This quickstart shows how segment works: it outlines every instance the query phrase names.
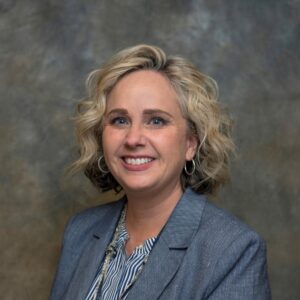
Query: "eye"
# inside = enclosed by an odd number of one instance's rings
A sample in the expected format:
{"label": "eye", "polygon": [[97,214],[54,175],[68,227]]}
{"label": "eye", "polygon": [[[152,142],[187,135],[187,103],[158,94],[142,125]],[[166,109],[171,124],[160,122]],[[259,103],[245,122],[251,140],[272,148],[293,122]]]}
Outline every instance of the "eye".
{"label": "eye", "polygon": [[122,127],[123,126],[127,126],[125,125],[129,124],[129,122],[127,118],[125,117],[114,117],[116,118],[112,118],[110,122],[110,124]]}
{"label": "eye", "polygon": [[165,118],[159,117],[153,117],[149,120],[149,124],[152,125],[159,127],[159,126],[163,126],[167,124],[167,120],[163,119]]}

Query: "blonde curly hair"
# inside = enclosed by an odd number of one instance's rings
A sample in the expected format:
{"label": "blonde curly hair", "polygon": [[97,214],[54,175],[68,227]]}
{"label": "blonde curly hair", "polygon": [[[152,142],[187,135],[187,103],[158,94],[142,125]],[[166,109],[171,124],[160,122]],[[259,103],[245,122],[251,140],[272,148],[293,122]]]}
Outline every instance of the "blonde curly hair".
{"label": "blonde curly hair", "polygon": [[[152,70],[164,75],[170,82],[177,94],[179,103],[183,114],[187,121],[191,132],[198,140],[197,151],[194,158],[195,170],[192,175],[188,175],[183,169],[181,176],[181,182],[184,189],[190,186],[195,192],[211,195],[215,194],[220,186],[229,180],[229,156],[235,150],[231,135],[232,122],[228,115],[221,107],[218,101],[218,87],[214,80],[198,71],[190,62],[183,58],[175,56],[167,56],[163,50],[154,46],[142,44],[120,51],[105,65],[101,68],[91,72],[87,79],[88,97],[78,104],[78,113],[75,119],[76,133],[80,149],[80,156],[71,166],[71,171],[74,172],[83,169],[86,175],[94,185],[104,191],[113,189],[118,193],[122,188],[110,172],[101,172],[98,166],[98,160],[102,153],[102,121],[105,113],[107,96],[120,79],[132,72],[139,70]],[[191,162],[187,162],[187,168],[191,168]]]}

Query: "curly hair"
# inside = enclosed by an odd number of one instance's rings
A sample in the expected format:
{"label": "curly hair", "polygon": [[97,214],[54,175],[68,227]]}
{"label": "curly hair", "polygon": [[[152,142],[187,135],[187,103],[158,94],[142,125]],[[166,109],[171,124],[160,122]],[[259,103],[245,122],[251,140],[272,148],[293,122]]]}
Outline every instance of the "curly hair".
{"label": "curly hair", "polygon": [[[229,180],[229,158],[234,149],[234,145],[231,136],[232,121],[218,101],[218,87],[214,80],[198,71],[190,62],[183,58],[175,56],[167,57],[164,51],[157,47],[143,44],[119,51],[105,66],[90,73],[86,81],[88,97],[78,104],[78,112],[75,120],[76,134],[80,149],[80,156],[71,166],[71,171],[74,172],[83,169],[86,175],[94,185],[104,191],[114,189],[117,193],[123,189],[110,172],[101,172],[98,166],[98,159],[103,155],[101,142],[102,138],[102,121],[105,113],[107,97],[111,91],[121,78],[132,72],[140,70],[150,70],[158,72],[167,78],[176,92],[183,115],[187,120],[190,131],[198,139],[198,147],[194,158],[195,170],[192,175],[188,175],[183,169],[181,176],[181,182],[183,189],[190,187],[196,192],[211,195],[216,194],[218,188]],[[191,168],[191,162],[187,162],[187,169]],[[101,168],[105,168],[105,161]]]}

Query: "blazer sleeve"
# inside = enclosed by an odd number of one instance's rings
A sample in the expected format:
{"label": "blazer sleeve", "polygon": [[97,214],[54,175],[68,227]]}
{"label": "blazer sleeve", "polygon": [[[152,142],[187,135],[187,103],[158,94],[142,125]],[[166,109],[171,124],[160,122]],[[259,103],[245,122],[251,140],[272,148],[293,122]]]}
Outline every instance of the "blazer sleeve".
{"label": "blazer sleeve", "polygon": [[265,243],[254,231],[244,231],[225,249],[219,258],[212,275],[205,299],[212,300],[226,299],[235,300],[271,300],[271,295],[268,278],[267,269],[266,248]]}
{"label": "blazer sleeve", "polygon": [[61,248],[61,255],[59,261],[58,267],[56,271],[51,291],[50,300],[54,300],[61,299],[68,285],[70,278],[75,267],[74,256],[70,250],[70,246],[72,238],[73,224],[74,224],[75,216],[73,216],[68,222],[65,228],[64,235]]}

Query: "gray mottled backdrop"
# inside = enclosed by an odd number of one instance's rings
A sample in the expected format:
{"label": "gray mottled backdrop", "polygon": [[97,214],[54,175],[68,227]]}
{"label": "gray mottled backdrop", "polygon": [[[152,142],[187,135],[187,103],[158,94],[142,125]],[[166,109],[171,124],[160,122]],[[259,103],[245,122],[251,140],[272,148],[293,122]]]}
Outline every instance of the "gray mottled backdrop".
{"label": "gray mottled backdrop", "polygon": [[299,133],[300,113],[299,109],[300,87],[299,75],[300,31],[300,3],[296,0],[226,0],[139,0],[55,0],[51,1],[29,0],[0,0],[0,54],[1,58],[0,85],[1,92],[0,127],[1,150],[0,187],[1,206],[0,217],[1,248],[0,291],[1,299],[47,299],[57,263],[62,232],[66,221],[71,214],[83,208],[108,199],[111,195],[99,196],[82,174],[72,178],[63,178],[63,169],[77,155],[75,145],[71,119],[76,101],[84,95],[84,81],[88,72],[100,65],[113,53],[122,48],[139,43],[152,43],[162,47],[169,53],[185,56],[218,81],[220,86],[221,101],[229,108],[236,122],[235,134],[239,155],[232,168],[233,174],[232,184],[224,190],[219,199],[219,204],[240,217],[264,237],[268,246],[269,269],[274,299],[300,299],[300,245],[299,164],[300,142]]}

